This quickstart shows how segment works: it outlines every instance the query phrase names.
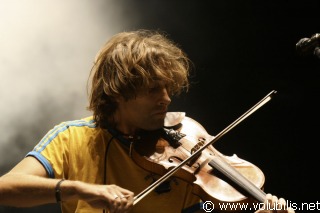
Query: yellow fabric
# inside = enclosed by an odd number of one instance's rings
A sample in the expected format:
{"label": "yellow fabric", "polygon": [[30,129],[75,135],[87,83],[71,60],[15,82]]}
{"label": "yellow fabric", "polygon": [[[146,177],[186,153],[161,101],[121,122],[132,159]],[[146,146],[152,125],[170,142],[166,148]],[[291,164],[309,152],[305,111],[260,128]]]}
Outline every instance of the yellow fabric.
{"label": "yellow fabric", "polygon": [[[106,184],[115,184],[132,191],[137,195],[152,183],[154,176],[136,165],[130,157],[128,148],[115,138],[107,131],[95,127],[91,116],[82,120],[62,123],[48,133],[29,155],[33,156],[39,159],[47,169],[49,176],[52,172],[55,178],[64,178],[70,180],[77,180],[89,183],[104,184],[104,174],[106,170]],[[134,206],[132,213],[156,212],[179,213],[183,209],[199,202],[199,198],[191,193],[192,189],[190,185],[179,179],[171,178],[170,185],[172,191],[159,194],[155,192],[151,192]],[[87,213],[93,213],[97,212],[102,213],[102,209],[92,209],[86,202],[79,200],[80,201],[62,202],[62,209],[63,213],[72,213],[76,212]],[[105,153],[107,155],[105,163]]]}

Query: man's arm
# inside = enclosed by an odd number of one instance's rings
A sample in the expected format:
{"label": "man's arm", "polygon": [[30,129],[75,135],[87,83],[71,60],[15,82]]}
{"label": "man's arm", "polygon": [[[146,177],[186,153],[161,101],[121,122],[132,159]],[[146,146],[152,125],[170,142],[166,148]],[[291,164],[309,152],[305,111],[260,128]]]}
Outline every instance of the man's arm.
{"label": "man's arm", "polygon": [[47,178],[47,174],[45,169],[39,161],[32,157],[26,157],[20,162],[10,171],[6,174],[0,177],[0,205],[6,205],[18,207],[27,207],[49,203],[55,203],[55,197],[54,190],[55,186],[59,180],[55,179],[51,179]]}
{"label": "man's arm", "polygon": [[[56,186],[60,179],[54,179],[48,178],[46,171],[42,164],[39,161],[32,157],[26,157],[11,170],[0,178],[0,205],[19,207],[29,207],[56,202],[55,190]],[[111,212],[126,212],[132,207],[134,194],[130,191],[115,185],[103,185],[91,184],[78,181],[66,180],[60,184],[61,193],[60,196],[62,201],[75,200],[83,199],[95,208],[107,209]],[[124,199],[118,199],[120,198],[126,198]]]}

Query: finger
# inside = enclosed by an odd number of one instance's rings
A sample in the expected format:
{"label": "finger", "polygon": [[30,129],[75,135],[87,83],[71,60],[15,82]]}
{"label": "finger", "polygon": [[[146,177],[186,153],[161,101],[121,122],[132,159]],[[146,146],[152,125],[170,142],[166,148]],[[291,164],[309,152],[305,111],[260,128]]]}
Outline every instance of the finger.
{"label": "finger", "polygon": [[277,213],[277,209],[279,209],[278,206],[278,197],[274,195],[272,197],[272,202],[271,211],[269,212]]}
{"label": "finger", "polygon": [[278,201],[279,210],[280,209],[282,209],[277,212],[279,213],[287,213],[287,211],[286,200],[284,198],[280,198]]}
{"label": "finger", "polygon": [[134,193],[130,191],[123,189],[125,190],[121,190],[122,195],[121,199],[122,197],[122,199],[127,201],[127,207],[128,209],[132,207],[133,205],[134,197]]}
{"label": "finger", "polygon": [[133,204],[133,195],[134,193],[130,191],[115,185],[110,185],[108,188],[108,196],[110,203],[110,208],[111,212],[115,213],[120,212],[125,212],[129,209],[130,209]]}
{"label": "finger", "polygon": [[261,213],[269,213],[268,209],[269,209],[271,201],[272,201],[272,195],[268,193],[268,195],[267,193],[263,203],[263,206],[260,206],[260,209],[256,212]]}
{"label": "finger", "polygon": [[126,204],[123,204],[123,202],[121,198],[123,195],[116,190],[114,191],[113,192],[109,194],[110,200],[109,204],[110,202],[109,208],[110,212],[115,213],[119,212]]}
{"label": "finger", "polygon": [[126,199],[131,196],[129,195],[125,195],[121,194],[120,199]]}
{"label": "finger", "polygon": [[295,212],[292,208],[287,206],[287,203],[285,199],[284,198],[280,198],[278,202],[281,206],[282,207],[281,211],[276,212],[279,213],[295,213]]}
{"label": "finger", "polygon": [[135,194],[133,192],[123,188],[119,187],[119,190],[121,194],[127,197],[132,196]]}
{"label": "finger", "polygon": [[120,194],[118,199],[119,199],[118,205],[117,207],[117,211],[122,212],[128,212],[130,208],[131,210],[132,202],[130,198],[129,200],[130,196],[131,195],[128,195]]}
{"label": "finger", "polygon": [[269,192],[266,196],[264,204],[265,204],[264,209],[266,210],[270,210],[270,207],[272,207],[272,199],[273,197]]}
{"label": "finger", "polygon": [[292,208],[288,208],[287,211],[289,213],[295,213],[295,212]]}
{"label": "finger", "polygon": [[133,196],[129,195],[122,195],[121,200],[125,201],[125,205],[123,209],[125,212],[129,212],[133,206]]}

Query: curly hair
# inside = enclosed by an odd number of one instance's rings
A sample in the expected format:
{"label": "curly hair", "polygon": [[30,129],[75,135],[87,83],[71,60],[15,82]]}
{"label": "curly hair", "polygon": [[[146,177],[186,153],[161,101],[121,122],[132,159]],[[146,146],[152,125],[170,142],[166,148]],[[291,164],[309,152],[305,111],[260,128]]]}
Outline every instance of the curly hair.
{"label": "curly hair", "polygon": [[138,30],[129,32],[122,32],[111,37],[98,53],[95,60],[89,77],[91,77],[91,91],[89,91],[89,79],[88,80],[89,106],[86,108],[92,112],[97,126],[104,127],[109,116],[115,111],[117,106],[114,97],[121,96],[128,100],[135,97],[137,88],[146,87],[155,80],[159,80],[165,83],[170,95],[179,95],[183,90],[187,91],[189,87],[189,80],[190,66],[191,62],[185,53],[172,41],[162,32],[149,30]]}

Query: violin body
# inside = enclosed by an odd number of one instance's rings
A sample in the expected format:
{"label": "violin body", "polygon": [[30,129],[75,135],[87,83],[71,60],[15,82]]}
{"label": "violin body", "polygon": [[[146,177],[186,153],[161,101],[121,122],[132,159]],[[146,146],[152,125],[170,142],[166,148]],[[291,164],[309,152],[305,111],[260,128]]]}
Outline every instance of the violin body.
{"label": "violin body", "polygon": [[[240,189],[235,183],[212,166],[215,159],[222,160],[232,167],[253,184],[261,190],[264,185],[265,177],[262,171],[256,166],[251,163],[240,158],[236,155],[230,156],[225,156],[210,145],[199,154],[194,157],[173,174],[173,176],[188,182],[193,185],[193,193],[200,197],[203,202],[207,201],[211,201],[217,210],[223,202],[228,209],[221,209],[221,212],[242,212],[229,207],[231,205],[248,204],[248,206],[257,201]],[[186,117],[184,112],[171,112],[167,114],[165,122],[165,132],[161,131],[152,132],[142,137],[141,141],[134,143],[131,155],[135,162],[144,169],[159,175],[163,175],[180,164],[183,160],[187,159],[201,147],[212,141],[215,137],[208,134],[201,124],[189,117]]]}

